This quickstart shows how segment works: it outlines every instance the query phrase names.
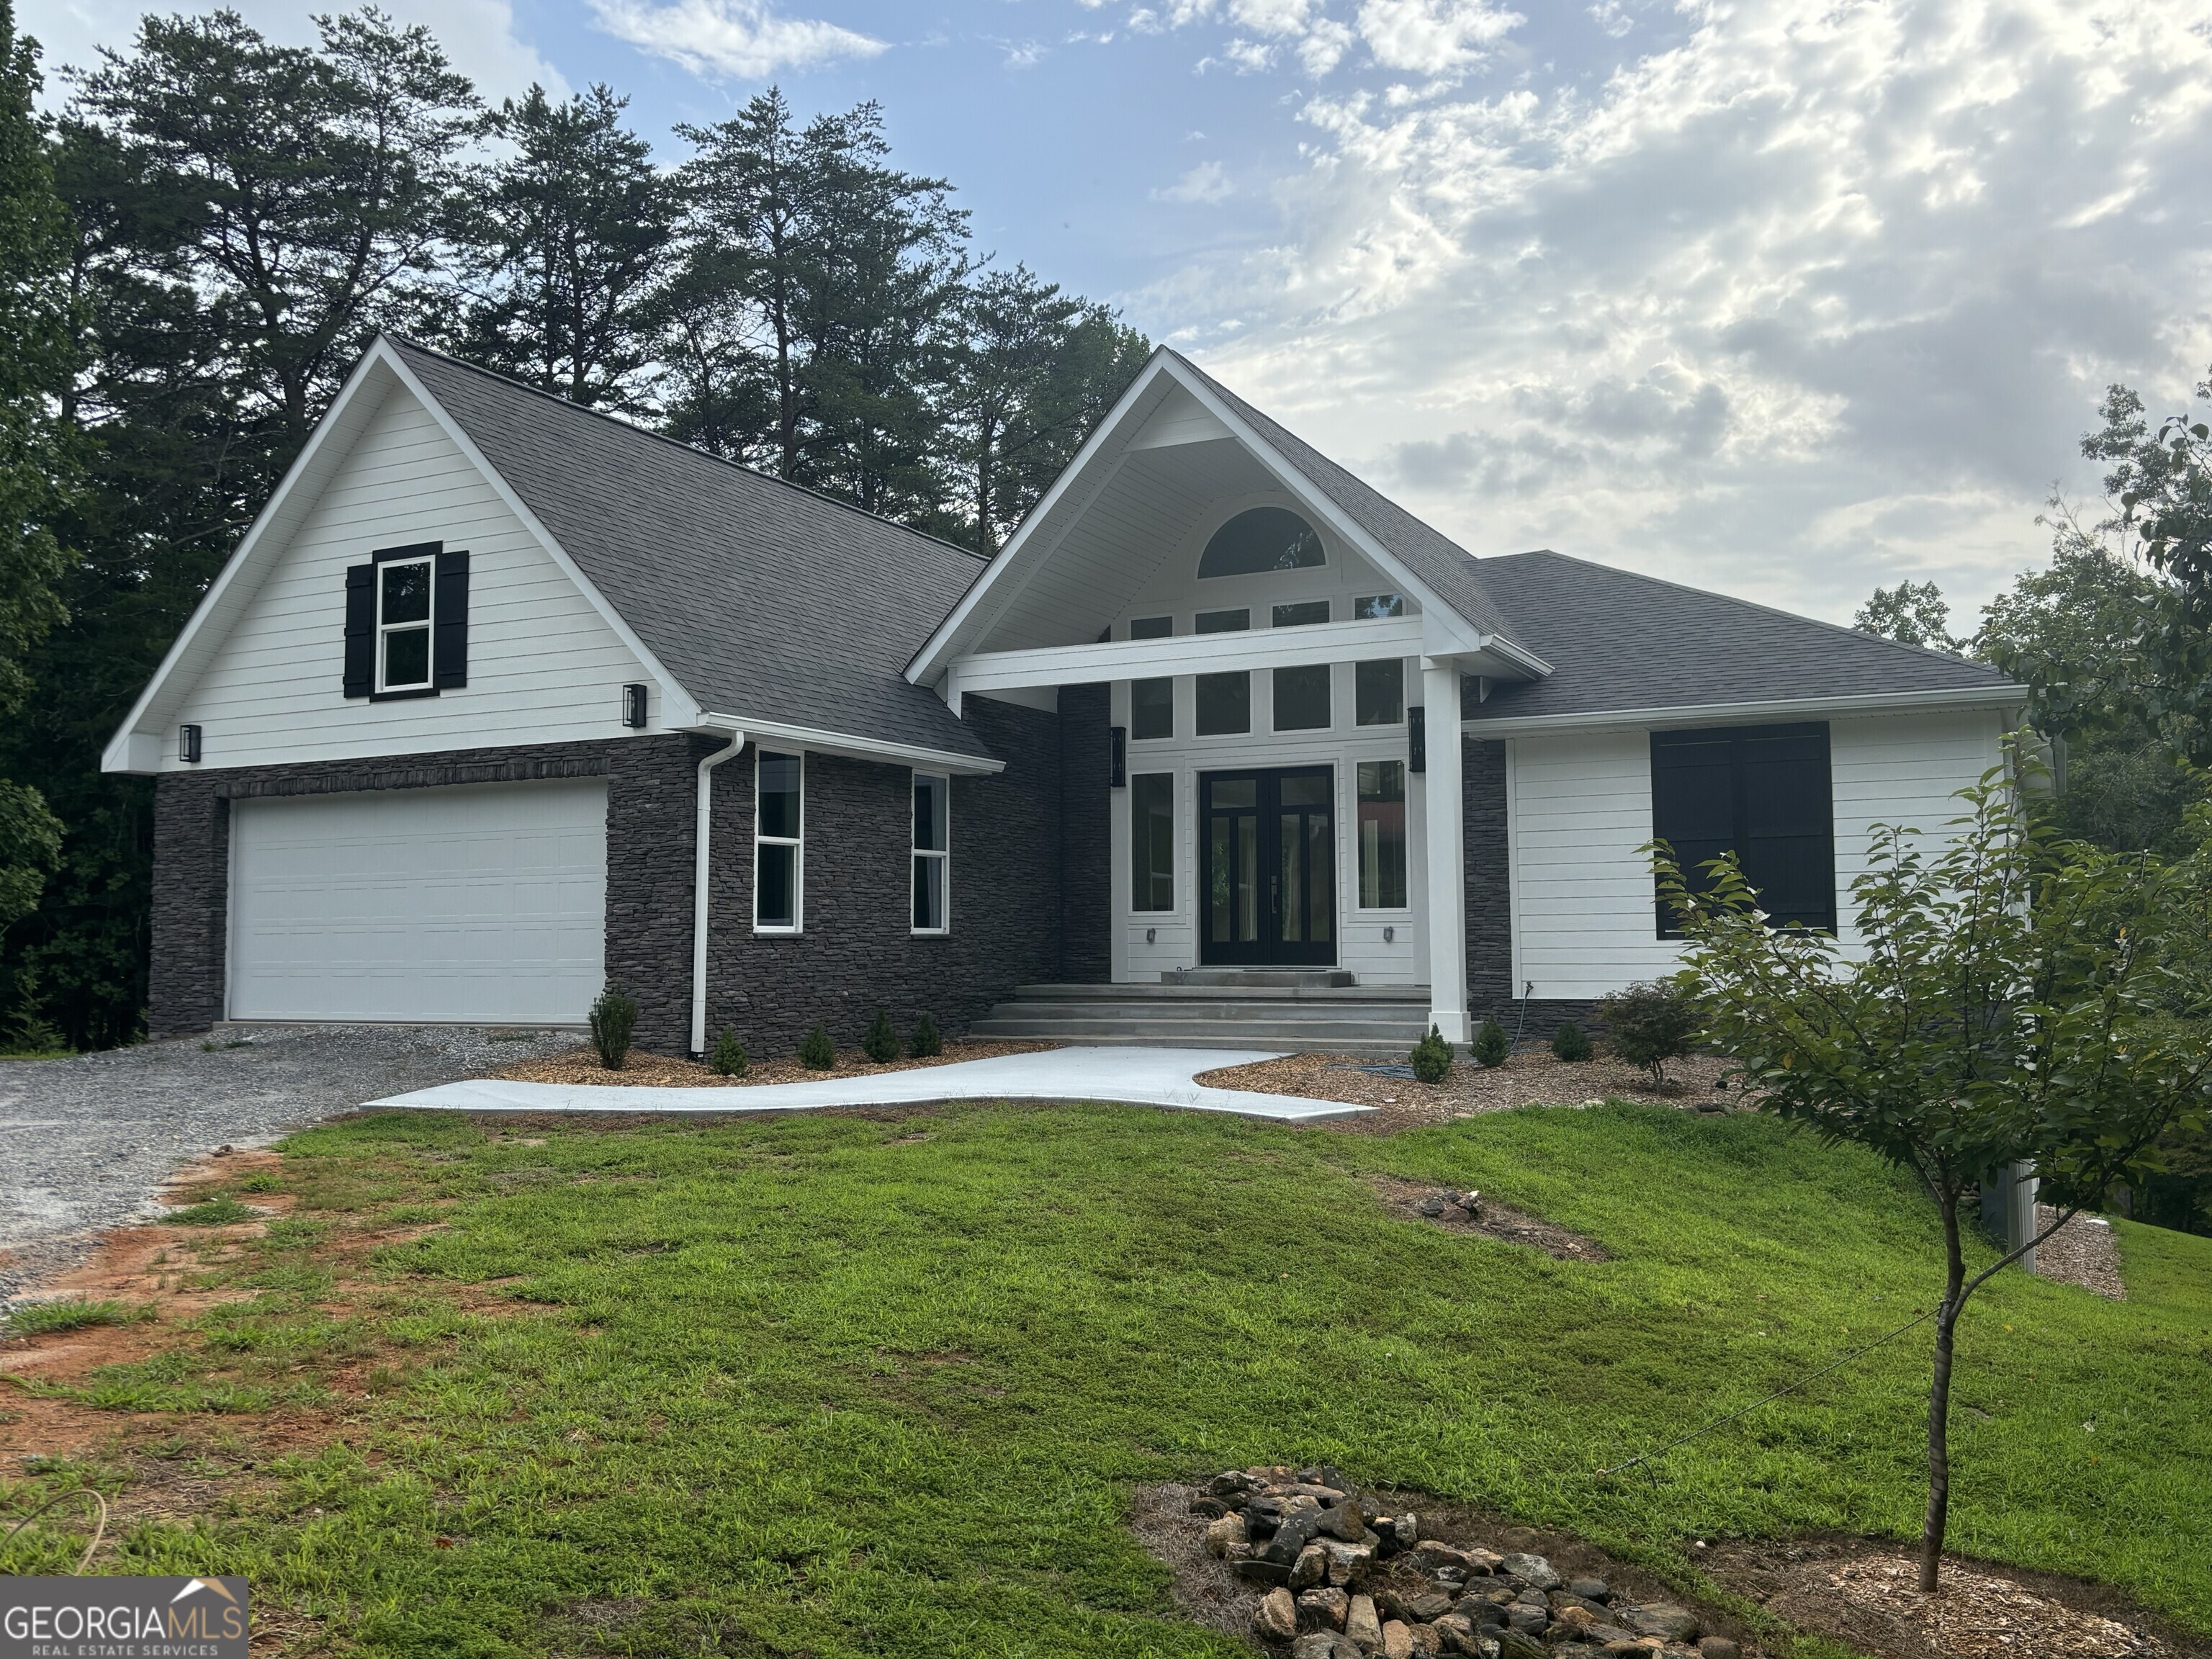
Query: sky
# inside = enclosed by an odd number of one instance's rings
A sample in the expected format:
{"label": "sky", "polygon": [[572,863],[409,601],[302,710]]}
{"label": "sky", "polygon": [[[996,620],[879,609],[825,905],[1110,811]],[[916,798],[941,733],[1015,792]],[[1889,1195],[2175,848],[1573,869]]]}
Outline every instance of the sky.
{"label": "sky", "polygon": [[[2038,516],[2054,489],[2094,502],[2100,481],[2077,448],[2108,383],[2134,385],[2158,412],[2187,407],[2212,352],[2212,3],[2205,0],[385,0],[402,21],[426,22],[488,96],[608,82],[671,161],[675,123],[718,120],[773,82],[805,113],[878,101],[900,165],[954,182],[981,249],[1108,302],[1480,556],[1544,546],[1842,622],[1877,584],[1933,579],[1954,602],[1954,626],[2049,550]],[[141,7],[122,0],[18,0],[21,26],[45,44],[50,70],[128,41]],[[313,5],[235,0],[246,17],[279,40],[311,40]]]}

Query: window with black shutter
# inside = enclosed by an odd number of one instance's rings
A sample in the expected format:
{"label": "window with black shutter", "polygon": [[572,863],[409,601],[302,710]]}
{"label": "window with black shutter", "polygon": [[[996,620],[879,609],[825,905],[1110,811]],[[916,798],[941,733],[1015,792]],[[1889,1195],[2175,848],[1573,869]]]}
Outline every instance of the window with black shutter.
{"label": "window with black shutter", "polygon": [[[1653,834],[1668,845],[1693,891],[1711,886],[1707,864],[1733,851],[1774,924],[1836,931],[1836,890],[1828,729],[1825,723],[1728,729],[1653,732],[1651,738]],[[1680,936],[1663,902],[1656,911],[1661,937]]]}
{"label": "window with black shutter", "polygon": [[442,690],[467,685],[470,555],[433,542],[374,550],[368,563],[347,568],[345,574],[343,695],[373,701],[437,696]]}

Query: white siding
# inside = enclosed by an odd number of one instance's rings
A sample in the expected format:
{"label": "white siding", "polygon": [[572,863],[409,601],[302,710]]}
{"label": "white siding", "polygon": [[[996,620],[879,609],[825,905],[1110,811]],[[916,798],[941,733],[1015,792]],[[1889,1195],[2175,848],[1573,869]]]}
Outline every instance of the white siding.
{"label": "white siding", "polygon": [[[427,410],[405,390],[393,390],[369,422],[174,717],[204,727],[204,765],[243,766],[621,736],[619,686],[647,677],[641,664]],[[469,686],[428,698],[377,702],[343,696],[343,571],[380,547],[432,540],[471,552]],[[170,741],[161,765],[178,769]]]}
{"label": "white siding", "polygon": [[[1669,971],[1679,961],[1679,946],[1658,938],[1650,866],[1638,850],[1651,836],[1649,731],[1637,728],[1519,738],[1509,743],[1509,831],[1512,866],[1516,985],[1532,981],[1536,999],[1587,999]],[[1952,795],[1998,762],[2001,721],[1993,711],[1896,714],[1830,721],[1839,920],[1846,945],[1854,944],[1849,884],[1864,868],[1870,826],[1898,822],[1936,837],[1960,809]]]}

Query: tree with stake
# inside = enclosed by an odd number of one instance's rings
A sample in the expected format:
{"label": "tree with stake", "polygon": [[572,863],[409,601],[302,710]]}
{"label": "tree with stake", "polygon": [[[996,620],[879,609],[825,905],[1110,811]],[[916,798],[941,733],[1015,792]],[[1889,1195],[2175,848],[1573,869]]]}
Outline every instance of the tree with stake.
{"label": "tree with stake", "polygon": [[[1689,942],[1682,978],[1695,996],[1705,1036],[1731,1055],[1766,1109],[1832,1139],[1864,1146],[1916,1176],[1940,1211],[1946,1260],[1945,1291],[1938,1307],[1928,1425],[1929,1492],[1921,1545],[1920,1588],[1936,1589],[1948,1514],[1948,1392],[1959,1316],[1974,1291],[2080,1212],[2155,1165],[2159,1139],[2176,1124],[2203,1124],[2212,1100],[2212,979],[2205,958],[2212,913],[2212,813],[2198,812],[2194,853],[2181,860],[2112,853],[2054,837],[2022,809],[2012,781],[1997,768],[1960,794],[1967,810],[1931,852],[1914,830],[1879,827],[1853,891],[1863,948],[1846,956],[1836,939],[1808,930],[1771,927],[1733,855],[1707,866],[1712,880],[1696,891],[1662,844],[1654,848],[1661,889]],[[2066,1196],[2057,1222],[1970,1277],[1959,1211],[1985,1170],[2029,1161]]]}

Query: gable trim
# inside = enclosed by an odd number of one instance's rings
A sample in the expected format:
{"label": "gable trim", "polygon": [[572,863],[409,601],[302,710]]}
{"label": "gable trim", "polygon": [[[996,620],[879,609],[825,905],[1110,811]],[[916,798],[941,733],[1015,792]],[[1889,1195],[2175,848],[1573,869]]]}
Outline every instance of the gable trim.
{"label": "gable trim", "polygon": [[1838,717],[1954,708],[2000,708],[2023,706],[2029,696],[2026,688],[2008,682],[1984,687],[1946,688],[1903,692],[1653,707],[1540,715],[1462,718],[1462,732],[1486,738],[1595,728],[1735,724],[1747,720]]}

